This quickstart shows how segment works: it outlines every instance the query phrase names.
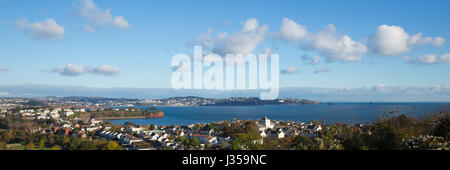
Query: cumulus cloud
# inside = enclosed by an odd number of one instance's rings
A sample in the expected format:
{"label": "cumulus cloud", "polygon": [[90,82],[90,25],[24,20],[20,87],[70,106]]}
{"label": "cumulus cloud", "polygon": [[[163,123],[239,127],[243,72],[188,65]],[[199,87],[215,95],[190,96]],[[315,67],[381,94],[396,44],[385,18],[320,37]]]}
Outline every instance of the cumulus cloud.
{"label": "cumulus cloud", "polygon": [[400,26],[394,26],[382,25],[377,28],[376,33],[371,36],[368,39],[367,45],[372,53],[385,56],[393,56],[401,54],[407,52],[411,50],[413,46],[430,44],[434,46],[441,46],[447,41],[441,37],[424,37],[422,33],[418,33],[411,36]]}
{"label": "cumulus cloud", "polygon": [[[275,34],[277,39],[293,43],[298,43],[301,49],[317,52],[328,62],[358,62],[362,61],[362,56],[368,53],[385,56],[395,56],[410,51],[415,46],[431,45],[436,47],[443,46],[447,40],[442,37],[434,37],[424,36],[423,33],[418,33],[411,35],[406,32],[402,27],[398,26],[380,25],[374,34],[360,41],[354,41],[347,35],[337,33],[334,25],[330,24],[324,29],[316,33],[311,32],[307,30],[306,26],[300,24],[288,18],[284,18],[279,31]],[[406,61],[410,63],[415,62],[407,57],[401,57]],[[318,57],[317,60],[308,59],[310,64],[318,63]]]}
{"label": "cumulus cloud", "polygon": [[327,62],[359,62],[362,60],[362,56],[367,50],[366,46],[359,42],[353,41],[349,36],[345,35],[341,35],[336,33],[336,29],[334,25],[330,24],[323,30],[318,33],[310,36],[312,40],[306,44],[300,46],[303,48],[311,50],[316,51],[320,54],[325,57]]}
{"label": "cumulus cloud", "polygon": [[245,55],[253,52],[260,43],[265,39],[268,29],[268,25],[259,26],[258,19],[252,18],[247,20],[243,24],[243,28],[239,31],[232,34],[228,34],[227,32],[221,32],[214,36],[212,36],[212,30],[210,29],[205,33],[200,35],[196,38],[196,42],[203,46],[204,49],[209,50],[214,53],[224,56],[227,54],[241,54]]}
{"label": "cumulus cloud", "polygon": [[281,73],[284,74],[294,74],[299,72],[299,69],[298,68],[293,66],[290,66],[285,69],[281,70]]}
{"label": "cumulus cloud", "polygon": [[90,71],[91,74],[101,75],[108,76],[114,76],[120,73],[119,69],[115,67],[107,65],[103,65],[99,66],[91,70]]}
{"label": "cumulus cloud", "polygon": [[78,7],[79,11],[79,15],[86,20],[89,24],[88,26],[85,26],[85,30],[91,32],[96,29],[91,27],[93,26],[114,26],[121,29],[128,29],[132,27],[125,18],[126,17],[120,16],[113,16],[110,9],[103,10],[98,7],[94,2],[93,0],[79,0],[77,4],[75,5]]}
{"label": "cumulus cloud", "polygon": [[329,69],[321,67],[318,68],[312,72],[315,74],[326,72],[329,72]]}
{"label": "cumulus cloud", "polygon": [[118,68],[111,66],[107,65],[103,65],[93,68],[88,66],[72,64],[66,64],[64,68],[56,68],[52,70],[53,73],[57,73],[62,76],[78,76],[83,75],[88,73],[96,75],[110,76],[114,76],[119,74],[120,72]]}
{"label": "cumulus cloud", "polygon": [[442,55],[430,54],[420,56],[418,62],[422,64],[450,64],[450,53],[447,53]]}
{"label": "cumulus cloud", "polygon": [[287,18],[284,18],[278,34],[278,38],[282,39],[286,41],[294,42],[299,41],[308,37],[308,33],[309,34],[305,26],[303,26],[299,24],[294,21]]}
{"label": "cumulus cloud", "polygon": [[444,38],[440,37],[437,37],[433,39],[432,44],[434,46],[443,46],[446,41]]}
{"label": "cumulus cloud", "polygon": [[317,33],[311,33],[307,31],[306,27],[299,24],[294,21],[284,17],[282,24],[278,33],[277,32],[277,37],[282,40],[290,42],[296,42],[300,43],[300,48],[306,50],[315,51],[324,56],[327,62],[360,62],[362,59],[362,55],[367,52],[366,46],[359,42],[354,41],[347,35],[342,34],[338,34],[334,25],[330,24],[326,28],[322,30]]}
{"label": "cumulus cloud", "polygon": [[430,54],[422,55],[417,58],[413,58],[406,56],[402,56],[403,61],[410,64],[450,64],[450,53],[446,53],[442,55],[434,54]]}
{"label": "cumulus cloud", "polygon": [[10,71],[6,68],[0,67],[0,71]]}
{"label": "cumulus cloud", "polygon": [[66,64],[64,68],[57,68],[53,69],[53,72],[58,73],[63,76],[77,76],[85,74],[90,68],[87,67],[82,65],[68,64]]}
{"label": "cumulus cloud", "polygon": [[16,21],[16,24],[17,28],[23,31],[36,40],[59,40],[63,39],[64,35],[64,27],[60,25],[57,24],[54,19],[50,18],[43,21],[39,22],[32,23],[27,20],[29,19],[25,19]]}

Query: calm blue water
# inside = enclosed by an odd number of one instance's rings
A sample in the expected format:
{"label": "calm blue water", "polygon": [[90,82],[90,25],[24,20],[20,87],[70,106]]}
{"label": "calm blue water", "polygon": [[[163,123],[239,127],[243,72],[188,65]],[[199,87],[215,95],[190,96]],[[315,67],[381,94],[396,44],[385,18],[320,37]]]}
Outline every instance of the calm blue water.
{"label": "calm blue water", "polygon": [[234,118],[242,120],[253,120],[260,119],[265,115],[274,120],[286,120],[308,122],[313,119],[320,120],[324,119],[328,122],[338,122],[355,123],[357,122],[366,123],[374,120],[384,112],[389,111],[397,110],[414,116],[418,116],[433,111],[450,109],[450,103],[377,103],[373,104],[363,103],[337,103],[333,105],[324,104],[318,105],[311,105],[255,106],[203,106],[181,107],[172,107],[168,106],[156,107],[162,110],[165,114],[165,118],[145,119],[135,119],[109,120],[114,124],[123,124],[126,122],[133,122],[140,124],[173,125],[172,124],[186,125],[193,123],[203,123],[220,121],[225,120],[231,120]]}

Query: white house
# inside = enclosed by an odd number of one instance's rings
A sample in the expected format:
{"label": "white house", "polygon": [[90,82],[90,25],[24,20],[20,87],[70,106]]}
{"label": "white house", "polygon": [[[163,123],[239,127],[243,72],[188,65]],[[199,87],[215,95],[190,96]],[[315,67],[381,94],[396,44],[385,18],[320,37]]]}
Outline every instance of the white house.
{"label": "white house", "polygon": [[279,129],[279,131],[277,133],[277,138],[279,138],[280,139],[285,137],[285,133],[281,130],[283,129]]}
{"label": "white house", "polygon": [[70,116],[74,114],[74,112],[70,111],[65,111],[65,115],[68,116]]}
{"label": "white house", "polygon": [[316,132],[318,132],[322,130],[322,128],[319,124],[318,126],[314,127],[313,131]]}
{"label": "white house", "polygon": [[262,137],[260,138],[264,138],[267,137],[267,133],[265,131],[261,131],[260,136]]}

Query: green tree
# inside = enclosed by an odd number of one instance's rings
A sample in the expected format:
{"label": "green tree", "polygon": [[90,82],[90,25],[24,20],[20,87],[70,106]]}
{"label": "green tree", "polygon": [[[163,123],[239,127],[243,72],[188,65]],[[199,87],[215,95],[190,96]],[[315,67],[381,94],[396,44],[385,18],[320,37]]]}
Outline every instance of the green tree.
{"label": "green tree", "polygon": [[201,144],[199,140],[196,138],[190,138],[189,140],[189,144],[192,146],[199,146]]}
{"label": "green tree", "polygon": [[81,142],[79,146],[79,150],[97,150],[97,148],[94,143],[90,141],[85,140]]}
{"label": "green tree", "polygon": [[155,124],[151,124],[150,126],[150,130],[155,130],[156,129],[156,125]]}
{"label": "green tree", "polygon": [[45,143],[44,139],[41,139],[39,142],[39,149],[41,150],[45,149]]}

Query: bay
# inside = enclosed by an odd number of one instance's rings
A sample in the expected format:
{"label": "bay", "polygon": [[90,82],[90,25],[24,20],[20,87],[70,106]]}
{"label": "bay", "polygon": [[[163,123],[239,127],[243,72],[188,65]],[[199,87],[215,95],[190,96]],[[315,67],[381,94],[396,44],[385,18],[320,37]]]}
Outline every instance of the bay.
{"label": "bay", "polygon": [[172,124],[185,125],[196,123],[204,123],[235,119],[246,120],[256,120],[266,116],[273,120],[295,121],[308,122],[313,119],[320,120],[324,120],[329,123],[333,122],[352,123],[368,123],[374,120],[385,112],[396,111],[416,117],[431,112],[444,111],[450,109],[450,103],[363,103],[337,103],[333,104],[303,105],[275,105],[253,106],[188,106],[184,107],[174,106],[165,106],[155,107],[162,110],[165,114],[165,118],[141,119],[131,119],[109,120],[112,124],[123,124],[126,122],[133,122],[137,124],[174,125]]}

